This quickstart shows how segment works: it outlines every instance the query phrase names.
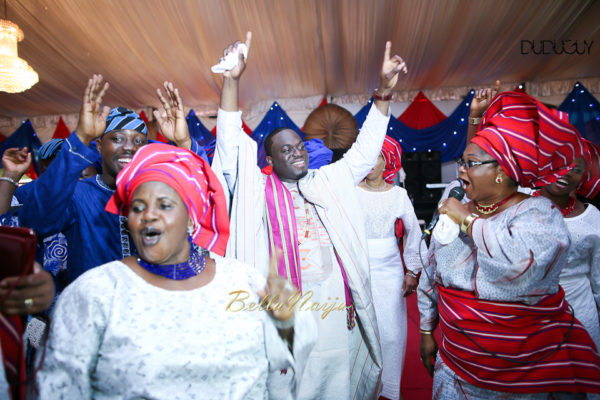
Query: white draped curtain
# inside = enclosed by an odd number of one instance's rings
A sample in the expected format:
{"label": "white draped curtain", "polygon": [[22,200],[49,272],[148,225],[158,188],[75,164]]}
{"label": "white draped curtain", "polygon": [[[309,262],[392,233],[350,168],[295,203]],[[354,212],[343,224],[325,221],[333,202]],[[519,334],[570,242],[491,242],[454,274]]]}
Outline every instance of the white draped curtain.
{"label": "white draped curtain", "polygon": [[[499,78],[507,90],[524,81],[530,94],[559,103],[579,79],[594,94],[600,94],[600,2],[587,0],[253,0],[8,0],[8,18],[19,25],[25,34],[25,40],[19,43],[19,54],[39,73],[40,83],[22,94],[0,93],[0,132],[6,134],[24,118],[32,118],[35,128],[44,130],[64,114],[70,128],[74,127],[84,87],[90,74],[102,73],[111,85],[105,101],[108,106],[122,105],[139,110],[158,106],[155,90],[166,80],[172,80],[180,89],[186,106],[195,109],[202,115],[214,113],[219,101],[221,77],[210,72],[210,66],[217,62],[226,45],[252,31],[253,41],[247,70],[241,84],[240,100],[249,120],[258,120],[275,99],[289,112],[310,110],[325,96],[337,103],[364,103],[378,83],[378,73],[386,40],[392,40],[394,53],[401,55],[408,63],[408,74],[401,77],[397,87],[397,101],[409,102],[420,89],[432,100],[455,100],[464,96],[469,88],[489,85]],[[521,41],[566,40],[593,42],[587,55],[521,54]]]}

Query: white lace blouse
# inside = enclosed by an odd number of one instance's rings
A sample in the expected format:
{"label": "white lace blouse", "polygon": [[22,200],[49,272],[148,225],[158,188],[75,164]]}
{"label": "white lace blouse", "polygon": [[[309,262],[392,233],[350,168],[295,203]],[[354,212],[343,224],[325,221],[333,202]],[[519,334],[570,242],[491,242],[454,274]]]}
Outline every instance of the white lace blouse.
{"label": "white lace blouse", "polygon": [[[233,297],[229,292],[243,290],[250,294],[247,302],[259,300],[254,290],[264,287],[265,280],[251,268],[233,259],[217,258],[216,275],[207,286],[187,291],[169,291],[149,284],[119,260],[88,271],[64,290],[54,310],[44,364],[37,377],[40,399],[126,399],[141,398],[164,399],[262,399],[268,397],[267,379],[269,372],[293,368],[291,353],[264,311],[225,311]],[[239,308],[239,303],[230,309]]]}

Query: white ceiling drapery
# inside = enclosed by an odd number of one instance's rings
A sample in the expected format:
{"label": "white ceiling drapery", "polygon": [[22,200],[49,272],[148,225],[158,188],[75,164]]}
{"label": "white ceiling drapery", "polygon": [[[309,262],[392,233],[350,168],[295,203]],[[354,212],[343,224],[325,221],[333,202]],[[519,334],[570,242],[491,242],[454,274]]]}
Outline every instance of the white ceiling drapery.
{"label": "white ceiling drapery", "polygon": [[[0,117],[26,117],[74,113],[78,111],[84,87],[91,73],[102,73],[111,85],[105,101],[109,106],[122,105],[138,109],[159,104],[155,92],[164,80],[172,80],[180,89],[186,106],[214,111],[219,101],[221,77],[210,72],[210,66],[216,63],[226,45],[245,36],[246,29],[253,32],[252,50],[239,95],[245,109],[275,100],[329,95],[338,98],[369,95],[376,86],[385,40],[392,40],[394,53],[400,54],[408,64],[408,75],[402,76],[396,90],[401,94],[423,89],[431,91],[486,85],[498,79],[504,82],[534,82],[597,79],[600,75],[600,2],[589,0],[520,1],[466,0],[174,0],[8,0],[8,18],[19,25],[25,34],[25,40],[19,43],[19,54],[39,73],[40,83],[22,94],[0,93]],[[521,40],[564,40],[592,43],[589,55],[521,55]]]}

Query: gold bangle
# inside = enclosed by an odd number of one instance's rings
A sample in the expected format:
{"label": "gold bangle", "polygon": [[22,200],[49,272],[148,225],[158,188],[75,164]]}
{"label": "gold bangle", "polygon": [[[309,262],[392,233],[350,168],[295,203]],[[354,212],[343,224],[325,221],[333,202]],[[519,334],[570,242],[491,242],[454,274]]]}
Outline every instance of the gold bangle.
{"label": "gold bangle", "polygon": [[469,120],[470,124],[479,126],[478,125],[480,124],[482,118],[480,117],[469,117]]}
{"label": "gold bangle", "polygon": [[420,329],[419,330],[421,334],[429,335],[433,335],[433,331],[429,331]]}
{"label": "gold bangle", "polygon": [[466,234],[468,234],[468,230],[474,221],[479,217],[477,214],[473,213],[463,219],[463,220],[460,227],[462,232]]}

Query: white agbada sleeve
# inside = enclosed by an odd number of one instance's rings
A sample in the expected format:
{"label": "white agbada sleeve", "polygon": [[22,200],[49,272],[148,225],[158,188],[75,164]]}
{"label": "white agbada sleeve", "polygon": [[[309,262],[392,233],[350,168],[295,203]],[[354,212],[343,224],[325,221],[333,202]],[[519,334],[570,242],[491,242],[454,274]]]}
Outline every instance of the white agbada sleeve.
{"label": "white agbada sleeve", "polygon": [[268,276],[268,265],[269,259],[267,234],[264,229],[263,220],[265,209],[265,179],[257,165],[257,143],[242,131],[241,112],[229,112],[219,109],[217,119],[217,136],[215,156],[211,167],[225,188],[229,190],[228,204],[230,220],[230,236],[227,248],[227,256],[240,260],[254,267],[264,276]]}

